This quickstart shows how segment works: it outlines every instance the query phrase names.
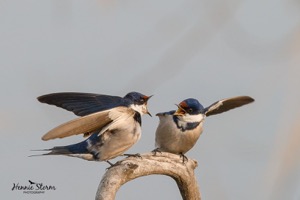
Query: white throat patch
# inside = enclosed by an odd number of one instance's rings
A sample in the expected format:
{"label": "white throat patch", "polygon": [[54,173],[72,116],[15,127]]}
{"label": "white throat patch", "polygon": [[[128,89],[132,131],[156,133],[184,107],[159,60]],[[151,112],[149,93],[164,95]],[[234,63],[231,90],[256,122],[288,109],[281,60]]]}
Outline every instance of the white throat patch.
{"label": "white throat patch", "polygon": [[143,105],[131,104],[130,107],[131,108],[139,113],[141,116],[147,112],[147,107],[144,103]]}
{"label": "white throat patch", "polygon": [[200,122],[204,120],[205,118],[206,117],[202,114],[193,115],[185,114],[187,115],[179,116],[177,117],[182,121],[189,123],[196,122]]}

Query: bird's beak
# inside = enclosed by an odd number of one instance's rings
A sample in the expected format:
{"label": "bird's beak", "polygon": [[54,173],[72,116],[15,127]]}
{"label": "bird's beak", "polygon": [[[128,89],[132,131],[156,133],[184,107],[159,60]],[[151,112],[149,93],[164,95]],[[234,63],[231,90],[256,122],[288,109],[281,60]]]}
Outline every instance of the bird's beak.
{"label": "bird's beak", "polygon": [[151,117],[152,117],[151,113],[147,110],[146,114],[147,114]]}
{"label": "bird's beak", "polygon": [[179,105],[175,104],[178,108],[176,112],[173,114],[176,116],[182,116],[187,112]]}
{"label": "bird's beak", "polygon": [[[154,95],[149,95],[151,96],[145,96],[143,97],[146,103],[144,104],[147,106],[147,104],[148,100]],[[146,111],[145,114],[147,114],[151,117],[152,117],[151,113],[147,110],[149,109],[146,107]]]}
{"label": "bird's beak", "polygon": [[143,96],[143,97],[146,103],[153,95],[149,95],[151,96]]}

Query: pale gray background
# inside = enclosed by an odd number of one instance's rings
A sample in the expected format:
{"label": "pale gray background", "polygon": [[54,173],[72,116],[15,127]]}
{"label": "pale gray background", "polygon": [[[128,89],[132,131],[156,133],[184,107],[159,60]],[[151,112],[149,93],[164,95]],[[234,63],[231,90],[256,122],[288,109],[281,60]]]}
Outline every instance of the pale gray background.
{"label": "pale gray background", "polygon": [[[194,149],[186,155],[199,161],[199,166],[195,171],[204,200],[254,200],[300,200],[300,128],[299,124],[300,82],[300,2],[296,0],[190,0],[145,1],[129,0],[18,0],[0,0],[0,67],[1,109],[0,114],[1,136],[1,166],[0,193],[1,199],[94,199],[98,184],[108,164],[98,162],[89,162],[79,159],[60,156],[28,158],[32,149],[40,149],[73,143],[83,140],[81,136],[45,142],[39,138],[48,130],[75,117],[72,113],[55,107],[41,104],[36,100],[37,96],[53,92],[72,91],[101,93],[122,96],[131,91],[138,91],[148,95],[155,94],[149,103],[149,109],[154,115],[158,112],[175,109],[175,104],[188,97],[197,98],[205,107],[222,98],[240,95],[250,95],[256,99],[255,103],[217,116],[213,116],[206,119],[204,132]],[[120,189],[116,199],[180,199],[179,192],[174,181],[164,176],[150,176],[130,182]],[[159,118],[146,116],[143,119],[143,132],[141,140],[128,153],[147,152],[154,148],[154,134]],[[24,194],[20,191],[11,191],[13,183],[27,184],[28,179],[57,187],[57,191],[51,191],[41,195],[32,195]]]}

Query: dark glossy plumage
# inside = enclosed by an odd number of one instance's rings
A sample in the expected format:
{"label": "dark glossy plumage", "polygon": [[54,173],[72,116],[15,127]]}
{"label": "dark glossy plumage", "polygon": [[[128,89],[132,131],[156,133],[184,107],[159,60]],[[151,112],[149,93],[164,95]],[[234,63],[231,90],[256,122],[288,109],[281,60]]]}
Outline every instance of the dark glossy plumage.
{"label": "dark glossy plumage", "polygon": [[94,132],[96,133],[91,134],[91,136],[87,139],[83,141],[78,143],[65,146],[57,146],[50,149],[45,149],[48,151],[52,151],[43,155],[55,155],[74,154],[78,154],[76,153],[82,154],[87,153],[91,153],[88,149],[88,145],[90,142],[90,145],[95,145],[98,143],[99,143],[98,145],[101,146],[101,137],[103,135],[98,136],[98,132]]}
{"label": "dark glossy plumage", "polygon": [[54,93],[41,96],[37,98],[41,103],[45,103],[59,107],[70,111],[79,116],[84,116],[93,113],[109,109],[114,107],[121,106],[128,106],[130,102],[125,98],[114,96],[98,94],[88,93],[65,92],[60,93]]}
{"label": "dark glossy plumage", "polygon": [[172,111],[157,113],[156,116],[170,115],[172,115],[177,111],[173,110]]}

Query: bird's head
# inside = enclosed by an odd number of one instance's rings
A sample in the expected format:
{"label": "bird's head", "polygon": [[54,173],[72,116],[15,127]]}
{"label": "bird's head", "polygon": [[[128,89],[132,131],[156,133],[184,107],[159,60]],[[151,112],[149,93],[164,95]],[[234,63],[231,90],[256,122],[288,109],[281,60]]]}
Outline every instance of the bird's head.
{"label": "bird's head", "polygon": [[131,108],[138,112],[142,115],[144,114],[148,114],[148,115],[152,116],[148,110],[147,105],[148,100],[154,95],[148,96],[147,96],[137,92],[131,92],[124,96],[126,97],[123,98],[130,100],[131,102]]}
{"label": "bird's head", "polygon": [[197,115],[201,113],[204,109],[204,108],[198,101],[198,100],[192,98],[188,98],[177,105],[178,108],[177,111],[173,114],[177,116],[193,115]]}

